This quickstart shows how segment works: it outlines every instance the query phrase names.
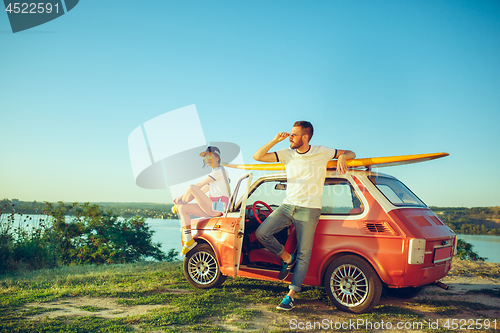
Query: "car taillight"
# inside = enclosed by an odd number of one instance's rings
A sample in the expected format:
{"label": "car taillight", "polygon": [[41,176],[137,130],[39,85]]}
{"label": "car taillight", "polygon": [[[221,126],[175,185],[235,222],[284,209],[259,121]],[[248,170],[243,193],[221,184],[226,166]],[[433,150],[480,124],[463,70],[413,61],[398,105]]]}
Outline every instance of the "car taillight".
{"label": "car taillight", "polygon": [[454,243],[453,247],[454,246],[453,254],[454,256],[457,255],[457,246],[458,248],[457,240],[457,236],[454,237],[453,245]]}
{"label": "car taillight", "polygon": [[426,243],[425,239],[410,239],[409,245],[408,256],[408,263],[413,265],[424,264],[425,248]]}

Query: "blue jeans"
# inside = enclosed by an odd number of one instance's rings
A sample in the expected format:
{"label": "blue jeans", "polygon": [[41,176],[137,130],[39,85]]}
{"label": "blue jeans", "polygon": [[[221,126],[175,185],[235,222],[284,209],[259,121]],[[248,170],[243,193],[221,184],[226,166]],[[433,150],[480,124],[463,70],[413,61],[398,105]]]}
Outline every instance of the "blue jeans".
{"label": "blue jeans", "polygon": [[310,261],[315,232],[321,213],[321,209],[317,208],[309,208],[290,205],[286,204],[282,204],[266,218],[256,231],[256,236],[261,243],[271,252],[279,256],[284,253],[284,246],[277,241],[274,234],[285,228],[289,227],[293,224],[296,228],[297,242],[297,246],[296,263],[294,268],[292,282],[288,288],[294,291],[299,292],[306,275]]}

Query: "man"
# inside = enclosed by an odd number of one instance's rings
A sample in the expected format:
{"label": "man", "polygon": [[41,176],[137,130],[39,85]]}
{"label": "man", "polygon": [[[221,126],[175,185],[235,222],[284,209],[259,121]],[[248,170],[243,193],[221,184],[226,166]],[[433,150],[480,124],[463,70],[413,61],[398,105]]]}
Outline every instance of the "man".
{"label": "man", "polygon": [[[295,306],[294,297],[300,290],[308,269],[314,238],[315,231],[321,212],[321,198],[323,191],[326,174],[326,163],[332,159],[338,158],[337,171],[343,175],[347,170],[346,159],[355,159],[356,155],[352,151],[334,149],[322,146],[311,146],[309,143],[313,135],[313,125],[306,121],[299,121],[294,123],[291,133],[282,132],[278,133],[275,138],[258,150],[253,156],[255,160],[265,162],[282,162],[286,165],[287,181],[287,190],[286,197],[283,202],[257,229],[256,235],[260,242],[271,252],[280,256],[284,263],[278,277],[281,281],[287,277],[291,269],[295,265],[293,277],[288,293],[276,309],[290,310]],[[273,234],[294,224],[297,236],[297,249],[295,254],[286,253],[284,246],[277,241]],[[270,148],[289,137],[290,143],[290,149],[284,149],[269,153]]]}

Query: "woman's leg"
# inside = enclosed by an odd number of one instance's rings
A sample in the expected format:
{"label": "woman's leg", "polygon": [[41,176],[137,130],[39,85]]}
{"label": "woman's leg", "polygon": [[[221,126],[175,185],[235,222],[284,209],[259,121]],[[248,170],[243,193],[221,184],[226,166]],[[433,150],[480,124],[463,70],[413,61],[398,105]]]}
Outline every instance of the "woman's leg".
{"label": "woman's leg", "polygon": [[192,199],[196,199],[197,203],[187,204],[182,204],[178,206],[178,213],[180,217],[183,230],[184,247],[181,254],[185,254],[196,245],[196,242],[192,239],[190,214],[197,216],[215,216],[220,214],[220,213],[212,209],[212,200],[199,188],[195,185],[190,185],[185,192],[182,198],[183,202],[191,201]]}
{"label": "woman's leg", "polygon": [[183,195],[181,201],[182,199],[183,204],[186,204],[193,200],[194,198],[191,194],[187,193],[187,190]]}
{"label": "woman's leg", "polygon": [[193,213],[193,215],[202,216],[217,216],[221,213],[212,209],[212,201],[201,189],[194,185],[189,185],[185,193],[186,198],[189,198],[191,196],[195,199],[199,207],[205,214],[199,215]]}
{"label": "woman's leg", "polygon": [[191,223],[190,214],[201,216],[205,215],[203,211],[199,207],[196,203],[189,204],[180,205],[178,209],[178,213],[180,217],[182,226],[182,237],[184,244],[182,251],[181,250],[182,256],[186,254],[193,248],[198,244],[192,239]]}
{"label": "woman's leg", "polygon": [[180,217],[181,221],[181,224],[183,228],[190,228],[191,224],[191,219],[189,215],[191,214],[197,216],[202,216],[206,215],[204,211],[202,210],[201,209],[197,203],[193,203],[189,204],[181,205],[178,208],[178,213]]}

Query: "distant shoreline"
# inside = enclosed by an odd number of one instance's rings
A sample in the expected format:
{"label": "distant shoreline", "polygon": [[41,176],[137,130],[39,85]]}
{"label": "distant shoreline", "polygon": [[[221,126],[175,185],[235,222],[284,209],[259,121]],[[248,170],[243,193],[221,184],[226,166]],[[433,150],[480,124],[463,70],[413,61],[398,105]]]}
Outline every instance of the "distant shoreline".
{"label": "distant shoreline", "polygon": [[[474,235],[493,235],[500,236],[500,206],[488,207],[474,207],[470,208],[460,207],[444,207],[428,206],[437,216],[457,234]],[[177,219],[178,215],[171,212],[174,203],[126,202],[88,202],[92,205],[98,205],[101,209],[125,218],[130,218],[134,216],[140,216],[146,218],[169,219]],[[24,214],[42,214],[45,207],[45,202],[28,202],[15,199],[4,199],[0,201],[0,214],[8,214],[13,212]],[[60,202],[49,202],[54,206],[59,205]],[[70,205],[73,203],[65,202],[61,202],[66,205]]]}

